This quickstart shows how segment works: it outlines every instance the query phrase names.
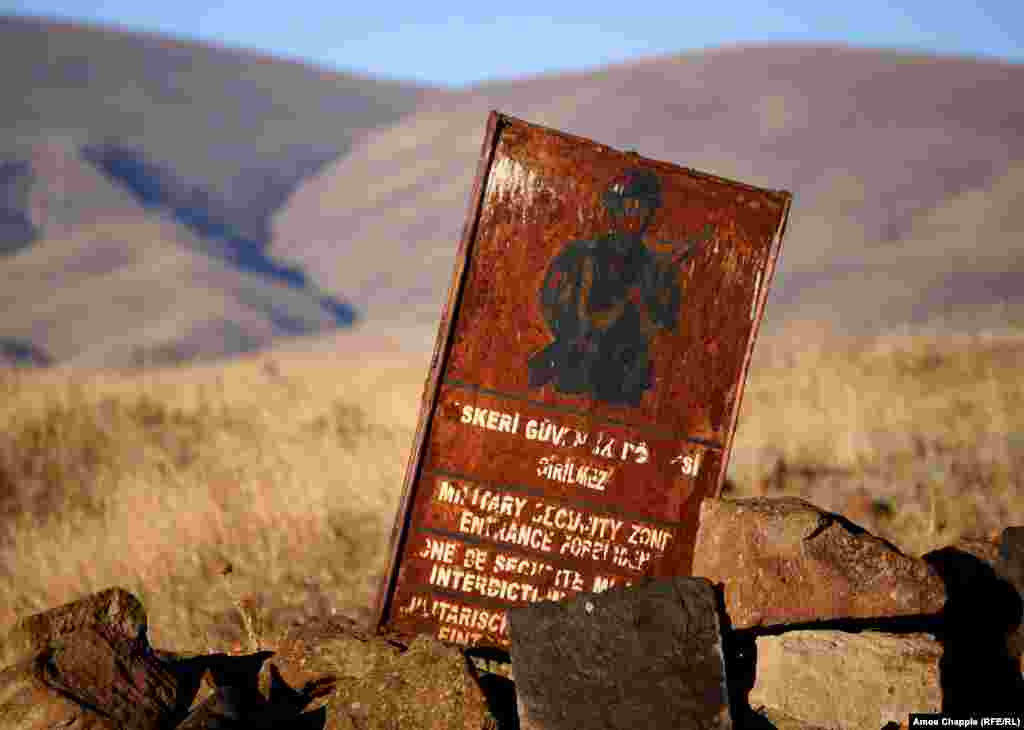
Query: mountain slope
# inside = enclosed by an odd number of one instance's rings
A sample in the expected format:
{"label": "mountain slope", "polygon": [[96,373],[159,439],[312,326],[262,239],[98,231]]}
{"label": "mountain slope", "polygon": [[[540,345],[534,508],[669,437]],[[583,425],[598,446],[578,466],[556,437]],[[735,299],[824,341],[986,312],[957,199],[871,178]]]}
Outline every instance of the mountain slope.
{"label": "mountain slope", "polygon": [[488,110],[492,108],[647,156],[794,193],[795,204],[766,316],[769,329],[795,318],[830,320],[842,330],[870,331],[937,320],[959,327],[996,326],[1007,310],[1024,305],[1024,174],[1024,65],[830,47],[750,47],[652,59],[582,73],[485,84],[453,96],[368,137],[298,190],[275,217],[273,254],[306,267],[328,291],[344,292],[369,324],[405,320],[435,327],[449,281]]}
{"label": "mountain slope", "polygon": [[267,257],[268,217],[303,178],[343,153],[369,129],[394,123],[433,92],[421,86],[331,72],[254,53],[96,27],[0,16],[0,61],[20,72],[3,74],[0,87],[0,259],[0,346],[4,359],[29,363],[64,362],[116,365],[225,355],[264,347],[279,339],[349,327],[356,315],[342,298],[321,293],[301,269]]}
{"label": "mountain slope", "polygon": [[300,179],[343,154],[367,130],[391,124],[416,107],[431,91],[422,86],[329,71],[248,51],[239,51],[159,36],[13,16],[0,16],[0,53],[6,63],[16,63],[21,73],[4,74],[2,85],[4,103],[0,108],[0,159],[17,159],[21,150],[41,139],[58,136],[80,144],[125,151],[141,150],[154,169],[165,167],[173,172],[172,194],[184,196],[201,187],[214,214],[249,238],[264,239],[266,219]]}
{"label": "mountain slope", "polygon": [[0,80],[0,305],[0,351],[4,360],[115,365],[227,355],[274,345],[343,351],[430,348],[447,288],[487,116],[493,108],[645,155],[797,194],[766,317],[769,330],[798,318],[829,322],[842,331],[875,331],[936,321],[960,329],[997,327],[1019,319],[1024,301],[1024,116],[1024,65],[833,47],[744,47],[650,59],[572,74],[556,74],[450,91],[323,71],[299,63],[155,36],[0,16],[0,57],[23,71]]}
{"label": "mountain slope", "polygon": [[0,287],[0,348],[11,358],[24,360],[94,365],[122,365],[199,359],[263,348],[283,337],[327,331],[337,326],[340,316],[311,291],[242,270],[205,251],[203,243],[171,216],[147,210],[71,148],[53,143],[35,148],[30,169],[49,184],[28,186],[26,206],[35,227],[45,235],[2,259],[4,287]]}

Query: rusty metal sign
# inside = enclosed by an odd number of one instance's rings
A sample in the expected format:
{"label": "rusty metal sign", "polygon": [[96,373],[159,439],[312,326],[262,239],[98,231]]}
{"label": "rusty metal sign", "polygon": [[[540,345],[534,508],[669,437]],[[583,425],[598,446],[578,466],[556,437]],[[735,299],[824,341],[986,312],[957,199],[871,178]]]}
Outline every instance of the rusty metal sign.
{"label": "rusty metal sign", "polygon": [[508,647],[507,607],[629,584],[639,578],[689,575],[701,499],[721,490],[750,357],[778,254],[791,200],[790,193],[762,189],[653,160],[491,112],[446,308],[441,322],[391,542],[389,567],[378,598],[375,627],[395,634],[424,634],[468,646]]}

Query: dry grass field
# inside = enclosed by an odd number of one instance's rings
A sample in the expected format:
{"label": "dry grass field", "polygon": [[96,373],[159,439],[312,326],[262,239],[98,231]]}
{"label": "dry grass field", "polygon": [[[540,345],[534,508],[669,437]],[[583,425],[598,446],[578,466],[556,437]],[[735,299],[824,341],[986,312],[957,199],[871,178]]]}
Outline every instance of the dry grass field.
{"label": "dry grass field", "polygon": [[[0,633],[18,617],[114,584],[140,595],[148,609],[153,645],[182,651],[247,650],[257,644],[272,648],[280,631],[304,615],[341,613],[365,619],[384,564],[384,555],[416,420],[428,357],[343,359],[323,354],[275,354],[236,360],[231,363],[135,373],[85,370],[3,371],[0,375]],[[912,335],[846,340],[809,323],[757,343],[730,471],[729,495],[796,493],[846,515],[914,554],[970,534],[989,534],[1007,524],[1024,522],[1024,334],[966,337]]]}

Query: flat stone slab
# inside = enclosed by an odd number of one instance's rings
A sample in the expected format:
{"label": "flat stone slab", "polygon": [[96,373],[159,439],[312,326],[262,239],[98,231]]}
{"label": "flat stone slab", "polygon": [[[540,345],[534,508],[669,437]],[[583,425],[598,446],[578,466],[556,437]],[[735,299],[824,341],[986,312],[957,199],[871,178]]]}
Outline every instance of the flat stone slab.
{"label": "flat stone slab", "polygon": [[512,643],[511,652],[521,730],[577,730],[584,727],[605,730],[675,730],[682,727],[695,730],[732,729],[720,624],[714,586],[704,578],[679,577],[647,581],[631,587],[615,588],[599,594],[583,592],[561,602],[541,602],[511,609],[508,616]]}
{"label": "flat stone slab", "polygon": [[944,648],[928,634],[897,635],[868,631],[853,633],[838,631],[793,631],[777,636],[757,637],[757,678],[749,697],[750,707],[768,706],[809,725],[842,730],[859,730],[881,728],[890,722],[905,723],[910,713],[938,713],[943,705],[940,663]]}

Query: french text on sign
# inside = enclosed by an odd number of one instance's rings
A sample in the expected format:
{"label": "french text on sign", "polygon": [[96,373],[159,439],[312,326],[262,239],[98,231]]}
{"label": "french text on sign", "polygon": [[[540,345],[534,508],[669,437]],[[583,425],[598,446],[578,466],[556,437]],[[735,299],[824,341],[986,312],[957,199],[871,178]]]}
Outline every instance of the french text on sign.
{"label": "french text on sign", "polygon": [[524,581],[509,580],[461,568],[457,566],[449,567],[435,563],[431,568],[429,579],[430,584],[443,589],[461,592],[514,603],[527,603],[542,600],[559,600],[565,595],[556,590],[543,591],[537,587]]}

